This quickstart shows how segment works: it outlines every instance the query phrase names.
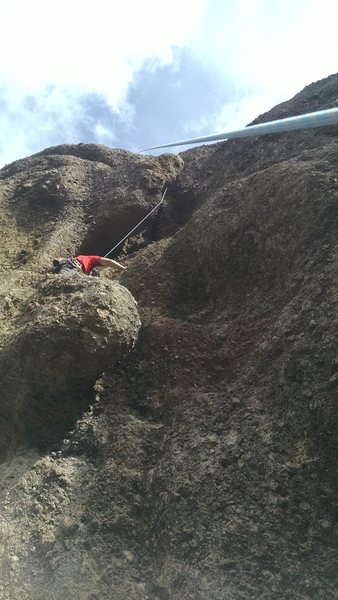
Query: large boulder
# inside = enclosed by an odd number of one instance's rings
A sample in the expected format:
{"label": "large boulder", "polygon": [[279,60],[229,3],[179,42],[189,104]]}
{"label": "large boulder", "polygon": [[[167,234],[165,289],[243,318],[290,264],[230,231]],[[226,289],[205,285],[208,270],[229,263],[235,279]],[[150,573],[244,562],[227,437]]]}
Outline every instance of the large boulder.
{"label": "large boulder", "polygon": [[121,359],[135,344],[140,326],[140,321],[135,300],[128,290],[119,284],[103,279],[74,274],[70,276],[52,276],[41,286],[34,302],[28,304],[23,319],[2,357],[0,371],[2,386],[1,390],[0,435],[0,453],[24,440],[40,444],[47,444],[58,438],[83,406],[97,376],[107,368]]}

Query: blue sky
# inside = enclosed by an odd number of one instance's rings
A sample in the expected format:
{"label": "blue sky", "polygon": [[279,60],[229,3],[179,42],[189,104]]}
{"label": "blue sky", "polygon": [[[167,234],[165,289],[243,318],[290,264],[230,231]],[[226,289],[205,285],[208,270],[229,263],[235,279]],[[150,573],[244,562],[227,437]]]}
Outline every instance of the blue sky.
{"label": "blue sky", "polygon": [[[40,0],[0,0],[2,31],[0,42],[0,166],[57,144],[86,142],[99,143],[134,151],[144,147],[243,127],[257,116],[300,91],[304,86],[338,71],[338,54],[336,46],[336,28],[338,9],[337,0],[206,0],[97,0],[89,3],[82,0],[60,0],[56,3]],[[185,148],[175,148],[170,151],[179,151]]]}

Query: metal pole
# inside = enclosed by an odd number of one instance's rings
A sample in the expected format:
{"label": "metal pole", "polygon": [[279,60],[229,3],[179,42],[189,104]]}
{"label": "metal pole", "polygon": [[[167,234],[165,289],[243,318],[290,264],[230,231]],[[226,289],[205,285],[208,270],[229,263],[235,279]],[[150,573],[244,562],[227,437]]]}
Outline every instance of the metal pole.
{"label": "metal pole", "polygon": [[241,129],[222,133],[173,142],[152,147],[140,151],[143,152],[156,149],[184,145],[236,138],[243,138],[251,136],[257,136],[272,133],[281,133],[300,129],[313,128],[331,125],[338,125],[338,108],[332,108],[306,114],[249,126]]}

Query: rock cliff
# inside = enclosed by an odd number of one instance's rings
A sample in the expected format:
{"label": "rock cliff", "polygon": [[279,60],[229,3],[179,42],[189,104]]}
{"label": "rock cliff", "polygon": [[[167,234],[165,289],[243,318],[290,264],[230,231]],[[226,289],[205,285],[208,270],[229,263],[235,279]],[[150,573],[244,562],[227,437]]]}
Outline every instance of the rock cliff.
{"label": "rock cliff", "polygon": [[[337,420],[334,408],[338,377],[337,341],[337,269],[338,131],[334,126],[314,130],[223,142],[154,158],[94,145],[58,146],[7,166],[0,171],[0,218],[2,234],[0,341],[0,483],[0,600],[173,600],[334,599],[336,591],[335,548],[338,508],[335,480]],[[164,205],[116,254],[128,268],[120,277],[106,269],[98,278],[78,275],[62,278],[49,272],[54,255],[105,254],[160,200],[164,187],[168,189]],[[337,105],[337,74],[311,85],[254,122],[262,122]]]}

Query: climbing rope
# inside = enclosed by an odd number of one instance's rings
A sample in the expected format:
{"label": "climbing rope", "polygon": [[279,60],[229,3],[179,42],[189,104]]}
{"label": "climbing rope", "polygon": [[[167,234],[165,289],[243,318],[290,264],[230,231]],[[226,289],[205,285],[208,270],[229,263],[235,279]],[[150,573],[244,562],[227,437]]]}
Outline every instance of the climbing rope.
{"label": "climbing rope", "polygon": [[159,203],[136,225],[133,229],[116,244],[108,253],[104,255],[104,259],[105,258],[110,254],[124,241],[145,221],[163,202],[167,191],[167,188],[166,188]]}
{"label": "climbing rope", "polygon": [[[160,145],[140,150],[142,152],[156,149],[204,142],[263,135],[271,133],[278,133],[309,128],[313,128],[331,125],[338,125],[338,108],[333,108],[287,118],[249,126],[238,130],[189,139]],[[110,254],[138,228],[163,202],[166,194],[167,188],[166,188],[159,203],[125,236],[104,256],[106,258]]]}
{"label": "climbing rope", "polygon": [[338,125],[338,108],[332,108],[306,114],[249,126],[238,130],[189,139],[160,145],[144,149],[139,152],[143,152],[155,149],[176,146],[191,144],[202,142],[222,140],[234,138],[241,138],[245,137],[263,135],[271,133],[280,133],[295,130],[320,127],[330,125]]}

